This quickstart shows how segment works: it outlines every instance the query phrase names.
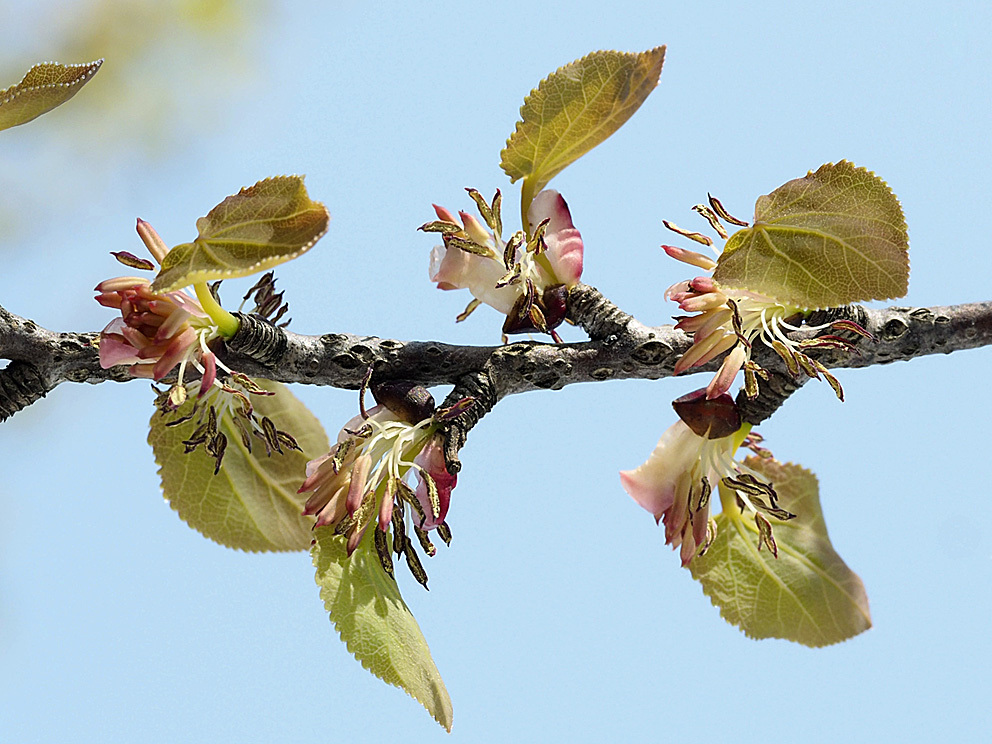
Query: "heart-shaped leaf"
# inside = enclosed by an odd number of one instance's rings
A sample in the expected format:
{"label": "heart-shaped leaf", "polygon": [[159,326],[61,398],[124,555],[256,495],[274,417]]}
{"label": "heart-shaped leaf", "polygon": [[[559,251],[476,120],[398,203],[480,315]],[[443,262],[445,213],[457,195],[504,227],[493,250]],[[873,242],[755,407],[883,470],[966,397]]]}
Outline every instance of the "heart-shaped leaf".
{"label": "heart-shaped leaf", "polygon": [[26,123],[48,112],[69,100],[97,73],[104,59],[86,64],[66,65],[52,62],[37,64],[31,68],[20,82],[0,92],[0,130]]}
{"label": "heart-shaped leaf", "polygon": [[[513,182],[524,177],[524,188],[531,198],[545,186],[553,176],[607,138],[631,117],[657,85],[664,59],[665,46],[639,53],[623,53],[615,51],[597,51],[560,68],[546,78],[525,99],[520,111],[521,118],[501,154],[501,166]],[[522,210],[526,214],[529,198]]]}
{"label": "heart-shaped leaf", "polygon": [[845,161],[825,165],[801,178],[792,180],[757,200],[754,224],[730,236],[712,277],[724,287],[750,290],[773,298],[785,304],[807,309],[841,306],[849,303],[902,297],[908,289],[909,264],[907,228],[900,204],[886,183],[867,170]]}
{"label": "heart-shaped leaf", "polygon": [[249,275],[295,258],[310,249],[326,231],[330,217],[325,206],[309,199],[301,176],[282,176],[263,180],[226,199],[197,221],[198,236],[193,242],[174,246],[165,257],[160,271],[152,286],[155,292],[171,291],[196,283]]}
{"label": "heart-shaped leaf", "polygon": [[[303,451],[295,451],[283,446],[283,453],[266,454],[265,442],[256,438],[250,452],[243,442],[241,432],[229,411],[218,416],[217,429],[227,440],[220,471],[214,476],[215,460],[202,447],[186,455],[183,442],[190,439],[198,424],[196,419],[174,426],[165,425],[173,416],[163,417],[158,411],[153,415],[148,439],[158,465],[164,496],[187,524],[222,545],[247,551],[286,551],[305,550],[311,543],[313,518],[301,516],[305,497],[296,493],[304,478],[306,462],[327,453],[330,446],[322,426],[303,404],[283,385],[265,380],[255,380],[260,387],[276,393],[272,396],[251,395],[251,401],[257,417],[268,417],[279,429],[290,433]],[[177,416],[188,415],[194,403],[190,399],[176,412]]]}
{"label": "heart-shaped leaf", "polygon": [[795,519],[774,523],[773,534],[778,550],[778,558],[765,548],[759,550],[759,533],[754,521],[741,515],[732,493],[721,483],[720,490],[722,512],[716,517],[717,535],[709,550],[691,561],[689,568],[726,621],[738,626],[751,638],[784,638],[809,646],[819,647],[843,641],[868,629],[871,625],[867,596],[860,578],[849,569],[831,545],[820,506],[817,480],[814,474],[795,464],[783,464],[773,460],[750,457],[744,462],[774,486],[781,508],[797,515]]}
{"label": "heart-shaped leaf", "polygon": [[388,683],[401,688],[420,703],[450,733],[452,722],[452,706],[447,691],[416,621],[401,596],[396,582],[384,572],[373,544],[372,531],[378,528],[373,523],[351,557],[347,556],[345,537],[335,535],[332,527],[317,528],[316,540],[311,552],[322,599],[333,623],[350,652],[373,674]]}

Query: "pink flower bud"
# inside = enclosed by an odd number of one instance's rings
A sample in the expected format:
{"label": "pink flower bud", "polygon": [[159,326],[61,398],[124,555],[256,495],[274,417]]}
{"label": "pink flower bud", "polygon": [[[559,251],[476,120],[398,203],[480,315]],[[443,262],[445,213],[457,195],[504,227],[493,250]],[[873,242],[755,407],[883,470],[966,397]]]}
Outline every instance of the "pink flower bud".
{"label": "pink flower bud", "polygon": [[137,221],[136,229],[143,243],[155,259],[160,266],[165,256],[169,251],[168,247],[150,224],[139,218]]}
{"label": "pink flower bud", "polygon": [[708,256],[697,252],[674,246],[662,245],[662,249],[671,257],[682,262],[692,265],[707,271],[712,271],[717,265],[715,260]]}

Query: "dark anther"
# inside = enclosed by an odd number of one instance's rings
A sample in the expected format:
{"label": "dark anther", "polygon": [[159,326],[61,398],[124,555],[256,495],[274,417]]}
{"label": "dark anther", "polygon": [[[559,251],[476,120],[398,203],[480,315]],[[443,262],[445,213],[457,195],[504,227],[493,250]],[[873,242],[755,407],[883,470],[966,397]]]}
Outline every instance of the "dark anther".
{"label": "dark anther", "polygon": [[385,572],[390,578],[394,578],[393,564],[388,544],[387,533],[383,531],[376,526],[374,529],[374,542],[381,566]]}
{"label": "dark anther", "polygon": [[402,501],[395,503],[392,515],[393,539],[393,549],[397,556],[403,554],[403,547],[407,540],[406,535],[404,514],[405,510]]}
{"label": "dark anther", "polygon": [[414,529],[423,550],[428,557],[434,557],[436,550],[429,537],[428,532],[415,525]]}
{"label": "dark anther", "polygon": [[550,333],[563,322],[567,314],[569,290],[565,284],[554,285],[546,288],[539,298],[536,294],[533,285],[529,283],[528,291],[519,298],[505,321],[502,329],[504,334],[531,333]]}
{"label": "dark anther", "polygon": [[276,431],[278,440],[281,444],[286,446],[290,449],[297,451],[303,451],[294,437],[287,432],[280,430]]}
{"label": "dark anther", "polygon": [[218,475],[222,462],[226,449],[227,443],[227,437],[222,433],[218,433],[207,445],[208,450],[216,459],[214,475]]}
{"label": "dark anther", "polygon": [[409,569],[414,577],[425,589],[429,589],[427,585],[428,577],[409,537],[406,537],[404,547],[404,554],[406,558]]}
{"label": "dark anther", "polygon": [[154,270],[155,264],[148,259],[140,258],[129,252],[125,251],[113,252],[112,250],[111,255],[115,257],[117,261],[131,268],[142,270]]}
{"label": "dark anther", "polygon": [[262,417],[261,424],[263,434],[268,445],[268,449],[277,451],[279,454],[283,454],[277,429],[272,421],[267,417]]}
{"label": "dark anther", "polygon": [[[239,310],[243,309],[246,302],[253,297],[255,306],[251,314],[274,325],[278,322],[289,309],[289,305],[283,301],[284,292],[276,293],[274,274],[270,271],[263,275],[256,284],[251,287],[245,295]],[[287,326],[290,321],[277,325],[282,328]]]}
{"label": "dark anther", "polygon": [[436,530],[438,534],[445,543],[449,547],[452,537],[450,528],[446,522],[442,522],[436,526]]}

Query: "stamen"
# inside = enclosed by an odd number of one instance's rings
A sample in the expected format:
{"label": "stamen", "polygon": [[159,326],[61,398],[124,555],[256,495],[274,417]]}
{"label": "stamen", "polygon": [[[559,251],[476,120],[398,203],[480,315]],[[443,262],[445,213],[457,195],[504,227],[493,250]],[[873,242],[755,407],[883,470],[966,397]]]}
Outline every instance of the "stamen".
{"label": "stamen", "polygon": [[359,407],[362,418],[368,421],[369,415],[366,410],[364,398],[372,376],[374,367],[370,364],[363,378],[359,391]]}
{"label": "stamen", "polygon": [[374,538],[374,542],[377,554],[384,572],[391,578],[395,579],[393,563],[391,557],[385,530],[380,529],[375,531]]}
{"label": "stamen", "polygon": [[747,227],[748,223],[729,214],[729,213],[718,199],[710,194],[708,194],[708,201],[715,212],[725,221],[731,224],[742,227]]}
{"label": "stamen", "polygon": [[712,239],[705,235],[697,232],[686,230],[667,220],[663,220],[663,225],[668,229],[695,242],[708,246],[712,246],[713,242]]}
{"label": "stamen", "polygon": [[729,236],[726,230],[720,222],[717,214],[708,206],[701,204],[697,204],[691,208],[704,217],[723,240],[727,240]]}

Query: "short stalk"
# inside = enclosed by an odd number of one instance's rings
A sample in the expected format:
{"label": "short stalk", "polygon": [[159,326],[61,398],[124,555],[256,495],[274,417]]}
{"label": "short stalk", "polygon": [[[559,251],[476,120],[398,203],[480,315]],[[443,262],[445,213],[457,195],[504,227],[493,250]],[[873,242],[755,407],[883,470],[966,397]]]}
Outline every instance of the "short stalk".
{"label": "short stalk", "polygon": [[733,447],[731,451],[732,455],[735,453],[750,433],[753,425],[749,423],[744,423],[738,431],[733,434]]}
{"label": "short stalk", "polygon": [[205,282],[201,282],[194,285],[194,289],[201,306],[215,324],[223,337],[228,340],[237,333],[240,325],[238,320],[230,313],[223,309],[213,296]]}
{"label": "short stalk", "polygon": [[528,239],[532,236],[531,229],[529,224],[528,215],[529,208],[535,196],[534,191],[534,184],[529,178],[525,178],[522,185],[521,192],[521,222],[524,232]]}

